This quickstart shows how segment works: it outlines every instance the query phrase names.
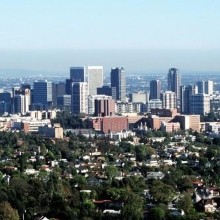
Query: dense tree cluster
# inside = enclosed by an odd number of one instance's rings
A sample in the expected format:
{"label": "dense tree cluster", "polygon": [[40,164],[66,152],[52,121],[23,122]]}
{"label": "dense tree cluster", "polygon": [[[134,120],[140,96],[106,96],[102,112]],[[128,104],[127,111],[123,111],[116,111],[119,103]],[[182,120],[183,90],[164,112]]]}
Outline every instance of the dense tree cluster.
{"label": "dense tree cluster", "polygon": [[63,128],[68,129],[79,129],[86,128],[90,127],[89,126],[88,122],[89,123],[88,119],[84,118],[84,115],[74,115],[72,114],[68,111],[62,111],[57,113],[57,117],[51,121],[53,122],[51,123],[60,123]]}
{"label": "dense tree cluster", "polygon": [[[26,219],[34,219],[38,216],[45,216],[49,218],[64,219],[144,219],[144,216],[150,219],[202,219],[205,215],[196,211],[192,200],[194,183],[200,177],[208,184],[220,186],[220,167],[218,159],[220,154],[218,137],[210,140],[203,135],[196,132],[192,133],[196,138],[195,142],[187,141],[186,149],[193,153],[187,157],[187,166],[174,154],[170,156],[177,163],[172,166],[162,165],[158,168],[145,166],[145,162],[155,157],[158,152],[162,155],[165,147],[171,141],[176,142],[175,137],[165,133],[151,131],[147,134],[140,136],[140,143],[136,145],[131,144],[131,139],[125,139],[117,144],[108,138],[88,137],[67,133],[64,140],[53,140],[34,135],[19,133],[12,133],[0,132],[0,219],[19,219],[24,215]],[[101,170],[88,169],[87,176],[76,171],[76,166],[83,163],[85,166],[91,162],[99,163],[106,166]],[[120,210],[120,214],[116,215],[111,213],[107,214],[102,213],[104,204],[100,205],[101,201],[111,201],[116,209]],[[170,214],[167,205],[176,200],[177,208],[184,210],[185,215],[176,217]],[[166,176],[162,179],[147,179],[147,173],[161,171]],[[101,153],[93,162],[85,156],[97,151]],[[24,171],[28,169],[39,170],[38,175],[29,175]],[[163,142],[152,142],[151,137],[165,137]],[[58,163],[48,172],[46,166],[51,167],[54,161]],[[198,160],[199,166],[192,165]],[[138,171],[142,175],[135,175]],[[117,178],[120,174],[123,178]]]}

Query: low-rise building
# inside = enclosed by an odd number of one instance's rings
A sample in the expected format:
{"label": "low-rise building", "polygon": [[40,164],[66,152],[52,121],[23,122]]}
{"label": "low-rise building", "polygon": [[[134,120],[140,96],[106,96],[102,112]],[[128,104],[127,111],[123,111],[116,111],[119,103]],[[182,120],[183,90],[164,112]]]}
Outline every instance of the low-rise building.
{"label": "low-rise building", "polygon": [[63,128],[59,126],[61,125],[58,123],[57,123],[53,125],[55,126],[53,127],[46,126],[42,127],[39,127],[39,134],[40,134],[47,137],[52,138],[64,139],[63,138]]}
{"label": "low-rise building", "polygon": [[180,123],[178,122],[173,122],[165,123],[167,122],[162,122],[161,125],[161,130],[167,132],[171,133],[172,132],[180,130]]}
{"label": "low-rise building", "polygon": [[92,126],[92,128],[105,134],[112,132],[119,132],[123,130],[127,130],[128,128],[128,121],[127,117],[123,116],[112,116],[108,117],[101,117],[91,118]]}

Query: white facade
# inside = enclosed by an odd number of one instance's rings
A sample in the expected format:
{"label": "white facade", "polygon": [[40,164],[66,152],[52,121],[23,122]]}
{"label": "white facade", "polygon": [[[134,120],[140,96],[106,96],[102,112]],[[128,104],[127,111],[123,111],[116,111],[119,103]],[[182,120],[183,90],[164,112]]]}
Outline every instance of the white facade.
{"label": "white facade", "polygon": [[129,113],[138,113],[142,112],[143,106],[144,104],[143,103],[133,102],[120,102],[119,100],[116,104],[116,111],[118,114]]}
{"label": "white facade", "polygon": [[205,94],[212,95],[213,93],[213,81],[209,80],[208,79],[205,83]]}
{"label": "white facade", "polygon": [[130,98],[132,102],[140,102],[146,104],[149,100],[149,93],[145,92],[135,92],[137,93],[132,93],[130,94]]}
{"label": "white facade", "polygon": [[149,112],[151,111],[151,109],[159,108],[160,110],[162,107],[162,101],[159,99],[151,99],[151,100],[147,102],[146,107],[146,111]]}
{"label": "white facade", "polygon": [[171,91],[165,91],[165,92],[161,94],[162,103],[162,107],[166,109],[172,109],[176,108],[176,93]]}
{"label": "white facade", "polygon": [[88,66],[87,70],[88,78],[89,95],[96,95],[97,93],[97,89],[98,87],[102,87],[103,85],[103,66]]}

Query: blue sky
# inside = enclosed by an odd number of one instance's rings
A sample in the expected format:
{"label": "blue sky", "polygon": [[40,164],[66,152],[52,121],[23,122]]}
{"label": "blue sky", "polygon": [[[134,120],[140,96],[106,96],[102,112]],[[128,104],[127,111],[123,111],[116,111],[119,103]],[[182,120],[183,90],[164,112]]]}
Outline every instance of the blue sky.
{"label": "blue sky", "polygon": [[220,64],[215,64],[220,48],[220,0],[214,0],[120,0],[24,0],[14,1],[0,0],[0,57],[0,69],[12,69],[16,68],[55,71],[66,71],[71,66],[82,64],[89,65],[103,65],[107,67],[118,65],[122,65],[126,68],[133,71],[137,69],[142,70],[149,70],[167,69],[171,66],[177,65],[181,69],[196,70],[220,70]]}

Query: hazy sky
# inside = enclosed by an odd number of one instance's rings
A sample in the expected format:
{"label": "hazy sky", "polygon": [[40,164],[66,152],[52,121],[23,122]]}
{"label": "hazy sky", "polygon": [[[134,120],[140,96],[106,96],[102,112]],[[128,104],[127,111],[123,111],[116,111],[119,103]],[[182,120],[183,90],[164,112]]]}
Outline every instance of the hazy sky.
{"label": "hazy sky", "polygon": [[100,0],[22,0],[16,1],[0,0],[0,69],[26,69],[67,72],[70,66],[87,65],[103,65],[107,68],[114,66],[124,66],[128,71],[141,70],[166,70],[173,66],[187,70],[205,70],[220,71],[220,62],[218,62],[220,53],[220,0],[214,0]]}

